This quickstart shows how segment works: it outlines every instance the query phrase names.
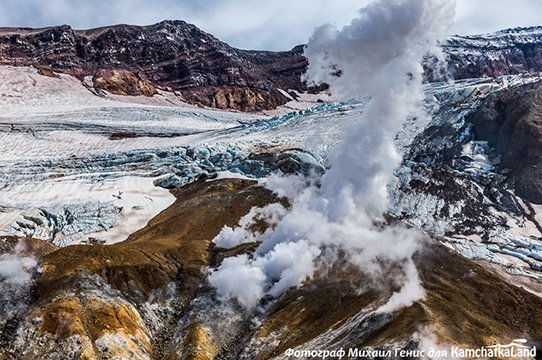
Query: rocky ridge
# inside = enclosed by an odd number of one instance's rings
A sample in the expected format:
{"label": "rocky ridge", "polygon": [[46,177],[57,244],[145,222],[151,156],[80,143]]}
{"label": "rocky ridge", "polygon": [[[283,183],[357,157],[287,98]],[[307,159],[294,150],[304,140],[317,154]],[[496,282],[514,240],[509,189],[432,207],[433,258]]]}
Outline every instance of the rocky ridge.
{"label": "rocky ridge", "polygon": [[490,77],[494,78],[505,75],[513,75],[531,73],[536,73],[542,71],[542,27],[529,27],[508,29],[489,34],[466,36],[451,36],[442,46],[447,58],[450,71],[454,79],[460,79]]}
{"label": "rocky ridge", "polygon": [[75,30],[66,25],[41,29],[15,28],[0,28],[0,64],[37,67],[43,75],[52,76],[57,72],[73,75],[98,94],[100,90],[122,95],[141,95],[152,96],[160,90],[177,92],[178,96],[191,103],[223,109],[236,109],[244,111],[255,111],[275,108],[290,100],[289,95],[279,89],[307,90],[299,77],[306,69],[307,61],[302,55],[302,46],[283,52],[253,51],[236,49],[220,41],[214,37],[183,21],[164,21],[150,26],[120,25],[88,30]]}
{"label": "rocky ridge", "polygon": [[[307,60],[303,55],[303,45],[288,51],[276,52],[243,50],[234,48],[184,21],[174,20],[147,26],[119,25],[87,30],[75,30],[67,25],[40,29],[18,28],[0,28],[0,65],[35,66],[44,76],[54,76],[58,73],[70,74],[78,78],[92,91],[99,95],[102,90],[115,94],[152,96],[161,91],[171,91],[186,102],[222,109],[235,109],[243,111],[257,111],[275,108],[297,97],[288,90],[305,91],[309,90],[301,78],[307,66]],[[441,45],[448,64],[444,64],[433,58],[428,58],[424,64],[427,81],[432,82],[449,78],[460,79],[503,76],[538,72],[542,70],[542,27],[508,29],[492,34],[466,36],[452,36]],[[326,86],[312,90],[324,90]]]}

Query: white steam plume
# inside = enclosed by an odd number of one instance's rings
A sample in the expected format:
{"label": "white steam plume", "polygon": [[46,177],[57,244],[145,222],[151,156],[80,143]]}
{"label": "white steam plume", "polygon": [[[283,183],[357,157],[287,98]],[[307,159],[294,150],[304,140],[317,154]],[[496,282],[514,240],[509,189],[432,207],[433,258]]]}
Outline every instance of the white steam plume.
{"label": "white steam plume", "polygon": [[238,227],[232,228],[228,226],[224,226],[220,233],[213,241],[218,247],[230,249],[244,243],[249,243],[257,241],[257,238],[263,234],[253,229],[254,224],[258,222],[264,222],[270,225],[276,224],[286,213],[286,209],[280,203],[273,203],[262,208],[254,207],[244,216],[240,219]]}
{"label": "white steam plume", "polygon": [[27,307],[26,301],[38,263],[34,257],[24,255],[26,251],[25,244],[20,240],[15,247],[13,254],[4,254],[0,255],[0,334],[7,324],[13,323],[14,319],[18,318],[26,311]]}
{"label": "white steam plume", "polygon": [[12,285],[23,285],[27,283],[31,280],[31,274],[37,265],[36,259],[32,257],[22,255],[26,249],[25,244],[19,240],[14,249],[14,254],[0,254],[0,283],[4,283]]}
{"label": "white steam plume", "polygon": [[[406,118],[416,114],[423,96],[421,59],[429,52],[437,52],[437,41],[444,37],[453,17],[453,2],[446,0],[379,0],[361,10],[358,17],[340,30],[328,24],[316,29],[306,48],[306,55],[309,60],[308,79],[314,82],[327,82],[335,94],[345,97],[371,97],[370,101],[361,119],[346,126],[342,142],[329,154],[331,168],[322,178],[320,188],[312,186],[297,193],[291,200],[292,206],[289,213],[272,229],[261,237],[262,243],[252,258],[245,255],[225,261],[208,279],[222,299],[236,298],[244,307],[253,308],[265,293],[275,296],[311,277],[319,266],[337,259],[337,253],[345,254],[349,262],[358,266],[363,271],[376,277],[385,276],[386,271],[399,269],[402,273],[400,288],[379,311],[391,311],[402,306],[407,306],[424,296],[412,256],[419,247],[418,232],[400,227],[377,227],[374,222],[389,208],[387,187],[401,158],[392,141]],[[290,188],[282,193],[293,194]],[[273,183],[278,186],[281,182],[275,179]],[[243,281],[250,287],[243,288]]]}
{"label": "white steam plume", "polygon": [[[325,197],[332,198],[345,191],[353,198],[355,205],[369,215],[379,215],[388,208],[387,184],[401,159],[394,146],[393,139],[408,116],[415,113],[423,95],[421,86],[423,70],[420,60],[428,52],[438,52],[437,40],[444,37],[454,13],[449,1],[432,0],[381,1],[371,4],[360,12],[360,16],[339,31],[328,24],[318,28],[310,39],[305,53],[309,60],[307,78],[316,82],[330,83],[334,92],[343,96],[372,97],[361,120],[346,127],[343,140],[330,155],[331,168],[322,181]],[[344,205],[340,202],[334,202],[336,215],[340,216]],[[343,73],[339,78],[332,73],[337,71]]]}

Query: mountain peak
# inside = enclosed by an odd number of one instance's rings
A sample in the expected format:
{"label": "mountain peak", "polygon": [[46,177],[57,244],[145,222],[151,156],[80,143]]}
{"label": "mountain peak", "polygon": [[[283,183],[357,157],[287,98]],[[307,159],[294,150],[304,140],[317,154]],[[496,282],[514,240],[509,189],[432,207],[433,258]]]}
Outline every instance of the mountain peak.
{"label": "mountain peak", "polygon": [[182,20],[163,20],[151,26],[161,26],[163,27],[167,26],[184,27],[188,26],[193,27],[196,25],[190,24]]}

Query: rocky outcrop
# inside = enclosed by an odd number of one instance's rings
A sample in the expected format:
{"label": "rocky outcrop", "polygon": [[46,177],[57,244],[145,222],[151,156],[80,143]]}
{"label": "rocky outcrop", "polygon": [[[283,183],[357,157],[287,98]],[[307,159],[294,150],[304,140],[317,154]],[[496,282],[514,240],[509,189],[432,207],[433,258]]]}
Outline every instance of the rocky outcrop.
{"label": "rocky outcrop", "polygon": [[[316,349],[386,348],[384,344],[396,344],[395,348],[422,348],[429,340],[442,349],[457,346],[463,348],[481,346],[476,344],[490,343],[502,337],[513,339],[516,334],[531,334],[540,333],[538,329],[524,327],[530,316],[518,311],[520,307],[526,310],[537,303],[542,303],[540,298],[504,283],[501,279],[482,267],[465,260],[443,247],[428,244],[424,251],[415,258],[426,293],[424,300],[390,314],[371,312],[384,296],[378,286],[362,285],[365,275],[346,270],[331,269],[329,276],[312,280],[300,288],[290,290],[270,309],[269,313],[241,353],[245,358],[264,359],[289,359],[284,353],[289,349]],[[498,296],[490,297],[479,296],[485,293],[498,293]],[[516,304],[519,308],[512,306],[508,308],[506,304]],[[381,356],[387,359],[405,358]],[[415,341],[412,335],[416,333],[419,337]],[[538,315],[536,321],[542,321],[542,317]],[[356,294],[352,288],[359,289]]]}
{"label": "rocky outcrop", "polygon": [[188,102],[225,109],[252,111],[274,108],[290,100],[276,89],[306,90],[300,76],[306,70],[307,60],[302,56],[303,48],[298,46],[290,51],[278,52],[238,50],[193,26],[182,21],[165,21],[151,26],[139,26],[121,25],[88,30],[75,30],[67,25],[42,29],[0,28],[0,64],[35,66],[44,74],[60,72],[75,76],[91,86],[116,94],[153,96],[158,89],[175,91]]}
{"label": "rocky outcrop", "polygon": [[[210,106],[225,110],[226,109],[239,109],[243,110],[252,109],[270,109],[275,108],[288,101],[288,100],[284,95],[277,91],[273,91],[268,94],[263,94],[250,89],[222,88],[217,88],[214,92],[210,104]],[[202,103],[206,102],[205,98],[201,99]],[[204,96],[204,94],[199,94]]]}
{"label": "rocky outcrop", "polygon": [[137,74],[124,70],[99,70],[94,74],[93,81],[95,87],[109,92],[114,94],[135,96],[139,95],[150,96],[157,94],[157,89],[150,81],[143,79]]}
{"label": "rocky outcrop", "polygon": [[474,115],[473,120],[475,134],[478,139],[488,141],[501,157],[501,165],[511,170],[510,176],[517,194],[530,202],[542,204],[542,125],[541,121],[542,113],[542,83],[538,82],[527,86],[515,87],[490,95]]}

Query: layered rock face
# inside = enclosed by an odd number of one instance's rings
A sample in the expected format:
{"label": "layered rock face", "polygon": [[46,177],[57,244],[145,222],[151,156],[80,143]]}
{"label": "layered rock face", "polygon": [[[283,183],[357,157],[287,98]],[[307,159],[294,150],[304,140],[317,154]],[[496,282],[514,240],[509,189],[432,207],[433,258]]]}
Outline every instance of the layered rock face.
{"label": "layered rock face", "polygon": [[42,29],[0,28],[0,64],[29,65],[41,69],[43,73],[60,72],[74,75],[91,87],[108,91],[115,94],[152,96],[158,89],[176,91],[188,102],[225,109],[252,111],[275,108],[290,99],[277,89],[305,90],[300,76],[304,71],[308,62],[302,55],[302,46],[283,52],[251,51],[235,49],[193,26],[182,21],[166,21],[150,26],[138,26],[120,25],[89,30],[77,31],[67,25]]}
{"label": "layered rock face", "polygon": [[542,70],[542,27],[521,28],[509,29],[490,34],[467,36],[452,36],[442,45],[443,51],[447,55],[450,72],[454,79],[460,79],[490,77],[538,72]]}

